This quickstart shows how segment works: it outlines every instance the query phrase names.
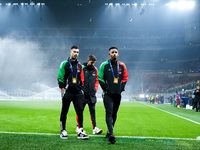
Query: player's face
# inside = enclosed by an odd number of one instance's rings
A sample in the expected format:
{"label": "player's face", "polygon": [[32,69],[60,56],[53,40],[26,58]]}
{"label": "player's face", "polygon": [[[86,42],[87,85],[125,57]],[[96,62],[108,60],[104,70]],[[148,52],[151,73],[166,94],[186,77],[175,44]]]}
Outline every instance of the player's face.
{"label": "player's face", "polygon": [[109,52],[110,59],[113,61],[116,61],[119,55],[118,50],[116,49],[111,49]]}
{"label": "player's face", "polygon": [[90,67],[94,66],[96,61],[88,60],[87,59],[88,64],[86,64]]}
{"label": "player's face", "polygon": [[77,59],[77,58],[79,54],[79,49],[71,49],[70,54],[70,59]]}
{"label": "player's face", "polygon": [[197,86],[198,91],[199,90],[199,86]]}

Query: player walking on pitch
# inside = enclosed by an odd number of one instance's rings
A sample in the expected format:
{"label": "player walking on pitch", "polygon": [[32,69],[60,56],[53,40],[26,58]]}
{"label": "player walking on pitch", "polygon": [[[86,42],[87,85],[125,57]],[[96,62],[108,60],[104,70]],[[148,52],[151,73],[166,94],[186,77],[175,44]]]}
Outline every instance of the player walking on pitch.
{"label": "player walking on pitch", "polygon": [[98,78],[100,85],[104,92],[105,93],[103,99],[104,105],[106,112],[106,122],[108,130],[108,131],[106,136],[113,145],[116,141],[116,139],[113,133],[113,128],[115,124],[117,117],[117,111],[118,111],[121,100],[121,92],[125,90],[125,85],[128,79],[128,73],[125,64],[117,60],[119,55],[117,47],[111,47],[109,50],[109,54],[110,58],[109,60],[102,63],[99,69]]}
{"label": "player walking on pitch", "polygon": [[[84,94],[83,107],[83,111],[85,107],[87,103],[88,104],[90,113],[90,117],[92,122],[93,130],[93,134],[100,134],[104,131],[103,130],[96,127],[96,122],[95,109],[95,105],[97,101],[96,98],[96,94],[98,87],[99,84],[98,79],[98,72],[97,68],[94,65],[97,59],[96,58],[94,55],[89,55],[87,62],[83,63],[83,67],[84,77]],[[80,131],[80,127],[79,129],[77,125],[76,132],[78,132]]]}
{"label": "player walking on pitch", "polygon": [[70,58],[67,60],[61,63],[58,75],[58,80],[59,88],[61,89],[62,103],[62,108],[60,118],[61,130],[60,137],[64,139],[67,139],[68,137],[66,129],[66,123],[67,115],[70,105],[70,104],[72,100],[77,116],[78,127],[80,128],[77,139],[78,138],[83,139],[87,139],[90,137],[83,130],[83,107],[82,102],[83,98],[83,94],[82,90],[84,85],[84,76],[82,66],[83,65],[79,63],[77,59],[79,54],[79,48],[76,46],[72,46],[70,52]]}

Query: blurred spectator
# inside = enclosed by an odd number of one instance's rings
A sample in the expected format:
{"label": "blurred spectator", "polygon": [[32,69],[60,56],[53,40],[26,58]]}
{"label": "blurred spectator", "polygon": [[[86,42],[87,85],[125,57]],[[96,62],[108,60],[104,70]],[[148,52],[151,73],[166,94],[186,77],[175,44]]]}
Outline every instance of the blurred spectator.
{"label": "blurred spectator", "polygon": [[200,107],[199,109],[200,103],[200,93],[199,89],[200,91],[199,86],[197,86],[195,91],[194,92],[195,97],[194,101],[196,109],[196,112],[200,112]]}

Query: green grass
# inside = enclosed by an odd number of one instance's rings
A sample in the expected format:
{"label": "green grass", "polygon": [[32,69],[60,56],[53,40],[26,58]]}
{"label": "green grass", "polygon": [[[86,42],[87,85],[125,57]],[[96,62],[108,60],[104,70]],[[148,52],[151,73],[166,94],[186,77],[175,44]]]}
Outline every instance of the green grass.
{"label": "green grass", "polygon": [[13,149],[17,150],[26,149],[43,149],[41,150],[47,149],[49,150],[62,149],[78,150],[83,149],[93,149],[97,150],[102,149],[106,150],[110,149],[115,150],[129,150],[133,149],[156,150],[166,149],[171,150],[175,149],[178,150],[198,150],[199,148],[200,142],[198,141],[173,140],[167,140],[169,139],[164,140],[160,139],[161,140],[151,139],[141,139],[121,138],[117,138],[117,142],[114,144],[110,144],[105,138],[101,137],[95,137],[97,138],[92,137],[88,140],[80,140],[78,139],[74,136],[69,137],[69,139],[65,140],[60,139],[58,136],[35,135],[27,135],[5,134],[0,134],[0,139],[1,143],[0,145],[0,149],[4,150],[5,149]]}
{"label": "green grass", "polygon": [[[75,149],[80,149],[84,148],[91,149],[112,149],[179,149],[200,149],[200,141],[192,140],[159,139],[151,139],[127,138],[117,137],[117,141],[115,145],[110,145],[106,138],[101,136],[97,137],[91,136],[90,139],[85,141],[77,139],[73,134],[75,134],[76,122],[76,115],[72,104],[71,104],[66,125],[67,131],[69,135],[69,139],[65,140],[60,139],[58,134],[49,136],[45,135],[36,135],[10,134],[0,133],[0,149]],[[195,138],[200,135],[199,129],[200,125],[191,122],[156,109],[148,106],[145,104],[137,102],[122,102],[118,114],[118,118],[114,130],[114,134],[117,136],[127,136],[150,137],[187,138]],[[45,133],[49,133],[60,134],[60,124],[59,120],[61,107],[61,101],[46,101],[34,100],[32,101],[0,101],[0,131],[13,132]],[[195,113],[194,110],[178,109],[171,105],[164,104],[158,105],[151,104],[151,106],[182,116],[200,123],[200,113]],[[96,106],[96,114],[97,126],[103,129],[103,135],[105,135],[107,130],[105,119],[105,110],[102,102],[98,102]],[[84,113],[84,128],[87,134],[92,134],[92,127],[88,107],[86,107]]]}

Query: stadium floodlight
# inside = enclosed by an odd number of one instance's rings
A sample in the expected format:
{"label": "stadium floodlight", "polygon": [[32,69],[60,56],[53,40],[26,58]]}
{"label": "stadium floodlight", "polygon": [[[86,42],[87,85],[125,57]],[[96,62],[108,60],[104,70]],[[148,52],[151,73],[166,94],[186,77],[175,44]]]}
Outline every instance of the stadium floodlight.
{"label": "stadium floodlight", "polygon": [[21,6],[24,6],[24,3],[20,3]]}
{"label": "stadium floodlight", "polygon": [[106,6],[108,6],[108,3],[105,3]]}
{"label": "stadium floodlight", "polygon": [[176,2],[174,1],[170,1],[172,2],[165,4],[171,8],[186,9],[190,9],[194,8],[195,4],[194,1],[180,1]]}
{"label": "stadium floodlight", "polygon": [[28,6],[28,3],[24,3],[24,5]]}
{"label": "stadium floodlight", "polygon": [[141,3],[142,6],[145,6],[147,4],[145,3]]}
{"label": "stadium floodlight", "polygon": [[177,7],[180,9],[190,9],[194,7],[194,1],[180,1],[178,2],[177,3]]}
{"label": "stadium floodlight", "polygon": [[115,3],[115,6],[120,6],[120,3]]}
{"label": "stadium floodlight", "polygon": [[171,8],[172,8],[176,7],[176,3],[173,1],[169,3],[168,2],[168,6]]}
{"label": "stadium floodlight", "polygon": [[122,6],[125,6],[127,4],[123,3],[122,2]]}
{"label": "stadium floodlight", "polygon": [[31,6],[35,5],[35,3],[31,2],[30,4]]}
{"label": "stadium floodlight", "polygon": [[37,3],[38,6],[42,5],[40,4],[42,3]]}
{"label": "stadium floodlight", "polygon": [[41,6],[45,6],[45,3],[41,3]]}
{"label": "stadium floodlight", "polygon": [[127,3],[126,6],[130,6],[130,3]]}
{"label": "stadium floodlight", "polygon": [[1,7],[2,3],[0,3],[0,5]]}
{"label": "stadium floodlight", "polygon": [[11,6],[11,3],[6,3],[7,6]]}
{"label": "stadium floodlight", "polygon": [[13,6],[17,6],[19,4],[17,3],[13,3]]}
{"label": "stadium floodlight", "polygon": [[113,6],[113,3],[109,3],[109,6]]}
{"label": "stadium floodlight", "polygon": [[193,7],[194,9],[195,3],[194,1],[193,1],[189,1],[188,4],[188,8],[192,9]]}
{"label": "stadium floodlight", "polygon": [[131,5],[137,6],[137,3],[135,3]]}

